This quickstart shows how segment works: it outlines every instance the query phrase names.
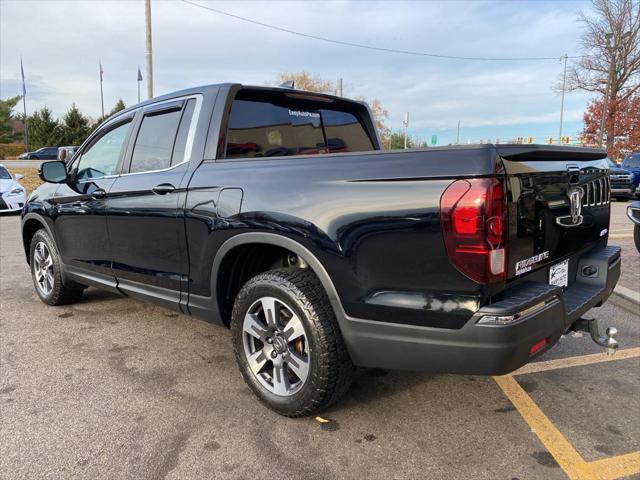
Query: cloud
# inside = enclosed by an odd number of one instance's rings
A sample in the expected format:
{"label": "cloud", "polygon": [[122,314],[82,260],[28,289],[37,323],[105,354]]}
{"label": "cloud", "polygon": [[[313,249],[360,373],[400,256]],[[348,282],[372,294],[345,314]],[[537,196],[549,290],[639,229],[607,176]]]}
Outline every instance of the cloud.
{"label": "cloud", "polygon": [[[562,71],[561,61],[525,62],[490,62],[456,61],[378,52],[331,44],[290,35],[203,10],[178,1],[153,1],[152,5],[155,94],[160,94],[196,85],[228,81],[261,85],[269,83],[280,71],[306,70],[333,80],[344,77],[345,95],[379,99],[389,111],[391,127],[400,127],[404,110],[411,112],[411,131],[418,132],[448,128],[459,120],[472,127],[554,123],[559,115],[559,97],[551,89]],[[225,11],[297,31],[369,45],[456,55],[496,57],[547,56],[557,57],[578,52],[579,25],[575,21],[578,9],[587,7],[581,2],[211,2],[194,0]],[[139,65],[144,73],[144,21],[143,2],[26,1],[1,3],[0,23],[0,92],[3,97],[20,94],[19,57],[23,55],[27,80],[29,111],[48,105],[56,115],[62,115],[74,101],[82,111],[96,117],[100,112],[98,59],[104,64],[105,109],[109,109],[120,97],[128,104],[136,103],[136,73]],[[566,99],[568,121],[579,121],[589,96],[571,93]]]}

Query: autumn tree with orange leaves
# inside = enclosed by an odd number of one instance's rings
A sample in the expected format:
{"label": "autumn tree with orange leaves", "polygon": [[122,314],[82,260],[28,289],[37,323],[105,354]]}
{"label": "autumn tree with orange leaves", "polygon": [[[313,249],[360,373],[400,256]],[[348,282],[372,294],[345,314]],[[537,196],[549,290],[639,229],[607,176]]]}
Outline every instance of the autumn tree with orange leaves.
{"label": "autumn tree with orange leaves", "polygon": [[584,131],[591,131],[594,127],[593,108],[602,111],[602,99],[608,92],[609,98],[604,133],[607,149],[612,157],[617,151],[614,145],[619,143],[615,139],[623,129],[619,119],[632,117],[630,112],[623,109],[636,104],[640,88],[640,0],[592,0],[592,7],[589,12],[580,14],[579,20],[584,28],[581,38],[582,53],[569,68],[567,76],[567,87],[569,91],[580,90],[598,94],[598,100],[590,105],[585,117],[590,119]]}
{"label": "autumn tree with orange leaves", "polygon": [[[635,95],[627,98],[621,96],[611,110],[616,114],[609,119],[610,124],[606,128],[607,132],[611,134],[613,140],[608,151],[609,156],[614,159],[620,159],[629,153],[640,151],[640,95]],[[595,144],[599,133],[603,104],[603,100],[594,100],[589,105],[583,117],[585,125],[582,135],[585,143]]]}

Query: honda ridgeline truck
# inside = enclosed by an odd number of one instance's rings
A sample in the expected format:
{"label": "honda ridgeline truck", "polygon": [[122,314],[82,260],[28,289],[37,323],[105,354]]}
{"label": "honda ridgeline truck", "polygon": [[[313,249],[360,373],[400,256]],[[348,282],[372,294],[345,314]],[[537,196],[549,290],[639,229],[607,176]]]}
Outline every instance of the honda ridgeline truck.
{"label": "honda ridgeline truck", "polygon": [[613,348],[615,341],[595,334],[595,322],[581,319],[584,313],[608,299],[620,275],[620,248],[608,245],[610,183],[605,151],[543,145],[486,145],[383,151],[367,104],[332,96],[287,89],[224,84],[190,89],[156,98],[114,114],[90,135],[69,161],[43,162],[40,174],[45,183],[32,193],[22,213],[22,238],[37,295],[50,306],[76,302],[88,285],[148,301],[230,328],[238,366],[250,388],[267,406],[286,416],[308,415],[336,401],[350,386],[354,366],[486,375],[510,373],[548,350],[570,329],[589,330],[599,342]]}

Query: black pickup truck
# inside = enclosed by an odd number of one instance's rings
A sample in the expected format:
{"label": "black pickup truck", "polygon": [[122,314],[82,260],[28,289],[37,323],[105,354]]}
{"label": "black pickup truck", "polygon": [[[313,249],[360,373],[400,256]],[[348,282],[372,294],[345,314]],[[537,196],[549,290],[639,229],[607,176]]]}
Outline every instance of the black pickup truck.
{"label": "black pickup truck", "polygon": [[595,332],[595,323],[580,319],[586,311],[603,303],[611,293],[620,275],[620,248],[608,245],[610,183],[605,151],[541,145],[487,145],[383,151],[369,109],[364,103],[297,90],[224,84],[186,90],[159,97],[117,113],[94,131],[69,161],[42,163],[40,175],[47,182],[32,193],[23,211],[22,236],[37,293],[46,304],[55,305],[78,301],[87,285],[142,299],[230,328],[237,361],[246,382],[264,403],[285,416],[307,415],[336,401],[349,387],[354,366],[490,375],[509,373],[544,352],[571,328]]}

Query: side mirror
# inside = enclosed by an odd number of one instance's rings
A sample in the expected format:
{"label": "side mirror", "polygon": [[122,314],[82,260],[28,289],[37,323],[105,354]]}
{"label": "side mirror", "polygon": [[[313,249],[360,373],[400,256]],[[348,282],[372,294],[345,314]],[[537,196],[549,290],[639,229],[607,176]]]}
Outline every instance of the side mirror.
{"label": "side mirror", "polygon": [[65,183],[68,179],[65,162],[61,161],[50,161],[48,162],[44,162],[42,163],[38,172],[39,177],[44,181],[50,183]]}
{"label": "side mirror", "polygon": [[22,179],[23,177],[24,179],[24,175],[23,175],[19,173],[17,173],[16,175],[15,173],[14,179],[18,181]]}

